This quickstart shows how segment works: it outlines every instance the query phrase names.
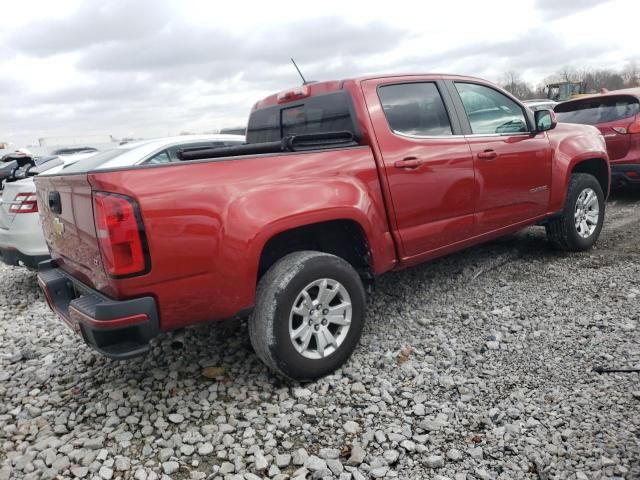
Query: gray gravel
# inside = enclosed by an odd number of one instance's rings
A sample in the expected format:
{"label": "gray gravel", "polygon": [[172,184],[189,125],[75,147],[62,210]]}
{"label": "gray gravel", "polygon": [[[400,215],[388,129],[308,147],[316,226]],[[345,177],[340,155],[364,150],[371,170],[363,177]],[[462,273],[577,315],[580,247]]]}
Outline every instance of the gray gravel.
{"label": "gray gravel", "polygon": [[[370,304],[368,322],[360,347],[344,369],[314,384],[292,385],[273,377],[250,351],[245,323],[226,323],[187,330],[184,348],[177,348],[169,336],[155,340],[150,356],[119,364],[92,353],[49,312],[30,272],[0,265],[0,478],[175,479],[397,478],[402,479],[640,479],[640,373],[597,375],[594,366],[640,368],[640,194],[611,201],[608,221],[596,251],[567,255],[549,250],[540,227],[401,273],[384,275]],[[203,367],[222,366],[225,374],[212,380],[202,375]]]}

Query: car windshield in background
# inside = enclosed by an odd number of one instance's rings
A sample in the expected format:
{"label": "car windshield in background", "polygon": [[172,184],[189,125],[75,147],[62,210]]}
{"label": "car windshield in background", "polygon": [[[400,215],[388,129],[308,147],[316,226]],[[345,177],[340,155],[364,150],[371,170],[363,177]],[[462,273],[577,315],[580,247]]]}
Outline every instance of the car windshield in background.
{"label": "car windshield in background", "polygon": [[44,173],[53,168],[58,166],[63,165],[63,161],[57,156],[49,156],[45,157],[41,157],[35,160],[36,165],[29,170],[29,175],[31,176],[40,174]]}
{"label": "car windshield in background", "polygon": [[131,149],[121,148],[115,148],[117,149],[108,150],[98,153],[88,158],[64,167],[61,173],[85,173],[129,151]]}
{"label": "car windshield in background", "polygon": [[305,134],[337,132],[347,131],[353,133],[354,137],[358,137],[355,123],[352,113],[350,96],[347,92],[341,91],[307,98],[303,103],[292,106],[282,106],[278,105],[258,110],[251,114],[247,131],[247,143],[251,144],[256,143],[278,141],[287,136]]}
{"label": "car windshield in background", "polygon": [[640,111],[640,105],[637,98],[629,96],[606,96],[604,97],[584,99],[561,103],[554,108],[559,122],[593,125],[615,121],[633,117]]}

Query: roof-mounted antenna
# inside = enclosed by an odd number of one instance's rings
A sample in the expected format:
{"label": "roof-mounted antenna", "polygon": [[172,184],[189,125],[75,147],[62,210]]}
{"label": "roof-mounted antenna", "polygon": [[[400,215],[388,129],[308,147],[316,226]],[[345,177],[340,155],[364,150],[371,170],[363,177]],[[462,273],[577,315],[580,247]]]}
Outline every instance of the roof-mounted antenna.
{"label": "roof-mounted antenna", "polygon": [[291,60],[298,73],[302,79],[303,83],[303,85],[307,85],[309,83],[313,83],[311,82],[307,82],[304,77],[296,63],[294,59],[291,56]]}

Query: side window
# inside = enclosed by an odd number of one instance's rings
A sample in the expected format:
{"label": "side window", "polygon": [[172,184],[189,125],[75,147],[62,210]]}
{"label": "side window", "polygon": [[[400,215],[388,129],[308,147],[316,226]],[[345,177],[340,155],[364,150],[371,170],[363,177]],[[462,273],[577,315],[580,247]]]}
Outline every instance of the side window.
{"label": "side window", "polygon": [[466,113],[470,123],[472,134],[508,134],[528,132],[527,122],[522,108],[515,102],[501,93],[491,88],[481,85],[469,83],[454,83],[462,101]]}
{"label": "side window", "polygon": [[420,136],[437,136],[452,135],[451,124],[445,107],[435,83],[428,83],[409,83],[383,86],[378,89],[378,94],[386,117],[391,130],[400,134]]}
{"label": "side window", "polygon": [[144,162],[146,164],[161,164],[168,163],[171,161],[167,149],[156,154],[155,155]]}

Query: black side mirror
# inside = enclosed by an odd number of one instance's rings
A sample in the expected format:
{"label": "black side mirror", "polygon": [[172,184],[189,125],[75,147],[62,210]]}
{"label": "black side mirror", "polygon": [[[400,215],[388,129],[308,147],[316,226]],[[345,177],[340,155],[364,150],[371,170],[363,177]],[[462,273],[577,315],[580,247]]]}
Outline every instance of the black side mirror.
{"label": "black side mirror", "polygon": [[14,160],[6,162],[0,165],[0,180],[3,180],[11,177],[13,173],[18,167],[18,163]]}
{"label": "black side mirror", "polygon": [[542,132],[550,130],[556,127],[557,121],[555,114],[552,110],[545,109],[541,109],[534,112],[535,123],[537,132]]}

